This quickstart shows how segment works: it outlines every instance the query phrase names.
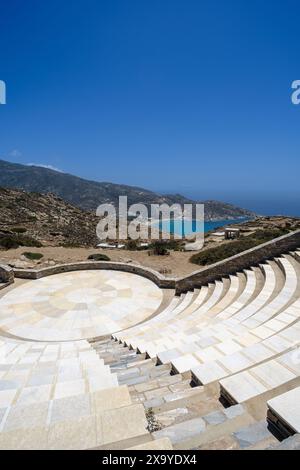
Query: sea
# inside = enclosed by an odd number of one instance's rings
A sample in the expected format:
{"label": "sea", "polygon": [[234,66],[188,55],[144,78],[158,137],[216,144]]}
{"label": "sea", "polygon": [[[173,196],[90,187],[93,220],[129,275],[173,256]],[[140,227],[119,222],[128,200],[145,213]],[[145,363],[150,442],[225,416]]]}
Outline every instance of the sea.
{"label": "sea", "polygon": [[246,218],[240,218],[236,219],[227,219],[212,221],[205,221],[203,227],[203,221],[196,220],[194,219],[189,221],[175,220],[174,219],[162,220],[159,222],[155,222],[153,225],[158,228],[163,232],[174,234],[182,236],[190,235],[194,233],[204,232],[205,233],[212,230],[216,230],[221,227],[231,224],[237,224],[249,220]]}

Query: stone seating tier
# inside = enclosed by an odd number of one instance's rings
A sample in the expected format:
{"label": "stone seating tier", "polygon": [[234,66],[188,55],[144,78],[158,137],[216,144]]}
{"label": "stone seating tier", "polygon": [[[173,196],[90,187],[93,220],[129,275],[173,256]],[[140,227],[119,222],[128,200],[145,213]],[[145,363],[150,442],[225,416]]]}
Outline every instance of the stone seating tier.
{"label": "stone seating tier", "polygon": [[300,382],[300,364],[298,350],[300,338],[300,251],[297,250],[218,279],[176,296],[164,297],[164,292],[149,280],[134,274],[92,270],[59,274],[18,285],[0,297],[0,448],[75,449],[148,449],[229,448],[261,448],[276,445],[276,439],[266,427],[267,409],[269,422],[284,438],[299,431],[298,409]]}

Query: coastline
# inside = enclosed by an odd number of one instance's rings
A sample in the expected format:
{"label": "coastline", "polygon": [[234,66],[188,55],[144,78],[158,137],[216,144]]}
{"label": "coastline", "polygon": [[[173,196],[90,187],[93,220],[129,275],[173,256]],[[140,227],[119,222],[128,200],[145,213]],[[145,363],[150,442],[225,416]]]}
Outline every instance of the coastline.
{"label": "coastline", "polygon": [[[237,225],[241,223],[247,222],[252,219],[248,217],[233,218],[235,219],[229,218],[209,220],[200,221],[196,221],[196,219],[193,219],[189,222],[193,225],[194,222],[199,222],[200,224],[204,224],[204,233],[207,233],[213,230],[217,229],[222,228],[226,225]],[[167,233],[180,235],[179,231],[174,230],[174,223],[179,222],[179,223],[183,220],[179,217],[172,219],[162,219],[158,222],[157,220],[152,221],[148,221],[148,226],[153,227],[160,229],[163,233]],[[165,230],[164,224],[168,224],[170,221],[170,230]],[[185,235],[189,235],[192,233],[199,233],[193,230],[192,231],[185,232],[184,236]]]}

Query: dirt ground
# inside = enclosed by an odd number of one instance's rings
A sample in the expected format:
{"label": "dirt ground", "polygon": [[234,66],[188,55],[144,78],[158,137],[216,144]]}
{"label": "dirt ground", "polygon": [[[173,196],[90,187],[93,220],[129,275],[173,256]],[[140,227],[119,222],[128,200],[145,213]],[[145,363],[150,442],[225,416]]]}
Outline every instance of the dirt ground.
{"label": "dirt ground", "polygon": [[[54,264],[60,264],[87,260],[89,255],[95,253],[102,253],[107,255],[112,261],[129,262],[142,265],[163,273],[166,277],[179,277],[190,273],[198,269],[198,266],[189,262],[192,253],[187,252],[171,251],[169,255],[165,256],[157,256],[153,255],[149,256],[147,251],[132,251],[113,249],[77,248],[53,247],[32,248],[20,247],[18,248],[5,251],[0,251],[0,263],[9,264],[14,264],[20,261],[24,263],[24,267],[28,268],[33,267],[45,267]],[[28,252],[42,253],[44,256],[40,262],[25,260],[21,253]]]}
{"label": "dirt ground", "polygon": [[[151,268],[163,274],[167,277],[178,277],[185,276],[202,268],[189,262],[190,257],[197,252],[170,251],[168,256],[161,256],[153,255],[149,256],[148,251],[134,251],[114,249],[84,248],[68,248],[60,246],[43,246],[42,248],[24,247],[0,251],[0,263],[9,264],[18,268],[40,268],[58,264],[82,261],[86,261],[89,255],[95,253],[101,253],[105,254],[113,261],[139,264],[143,266]],[[299,228],[299,218],[279,217],[262,217],[253,221],[247,221],[238,226],[248,234],[258,229],[266,229],[283,228],[288,225],[290,229],[295,230]],[[204,249],[231,242],[220,237],[215,237],[213,233],[206,236]],[[26,251],[30,252],[41,253],[45,256],[39,261],[30,261],[21,255]]]}

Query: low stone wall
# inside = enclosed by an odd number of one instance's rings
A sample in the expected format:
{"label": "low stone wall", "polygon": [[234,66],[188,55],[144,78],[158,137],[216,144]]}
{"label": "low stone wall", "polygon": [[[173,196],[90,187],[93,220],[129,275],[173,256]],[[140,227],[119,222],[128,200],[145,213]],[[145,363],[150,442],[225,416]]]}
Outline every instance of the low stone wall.
{"label": "low stone wall", "polygon": [[6,287],[5,286],[14,282],[14,272],[12,268],[8,266],[1,264],[0,265],[0,282],[4,285],[0,286],[0,288]]}
{"label": "low stone wall", "polygon": [[16,277],[26,279],[36,279],[55,274],[83,270],[95,270],[99,269],[106,270],[114,270],[132,273],[145,277],[152,281],[161,288],[175,288],[175,279],[169,278],[171,279],[166,278],[156,271],[137,265],[117,262],[103,261],[85,261],[87,262],[70,263],[43,268],[39,270],[29,269],[14,269],[14,273]]}
{"label": "low stone wall", "polygon": [[14,276],[26,279],[38,279],[42,277],[60,273],[82,270],[92,270],[96,269],[115,270],[133,273],[147,278],[152,281],[161,288],[165,288],[176,289],[176,295],[202,286],[226,276],[262,263],[270,259],[300,248],[300,230],[299,230],[248,250],[202,269],[196,271],[188,276],[180,278],[167,278],[156,271],[139,265],[108,261],[99,261],[97,262],[89,261],[52,266],[38,270],[33,270],[14,269]]}
{"label": "low stone wall", "polygon": [[278,238],[271,241],[250,249],[239,254],[211,265],[206,268],[196,271],[190,275],[185,277],[176,279],[176,293],[178,294],[201,286],[213,281],[221,279],[223,277],[251,267],[251,266],[255,266],[268,260],[281,255],[300,248],[300,230],[296,231]]}

